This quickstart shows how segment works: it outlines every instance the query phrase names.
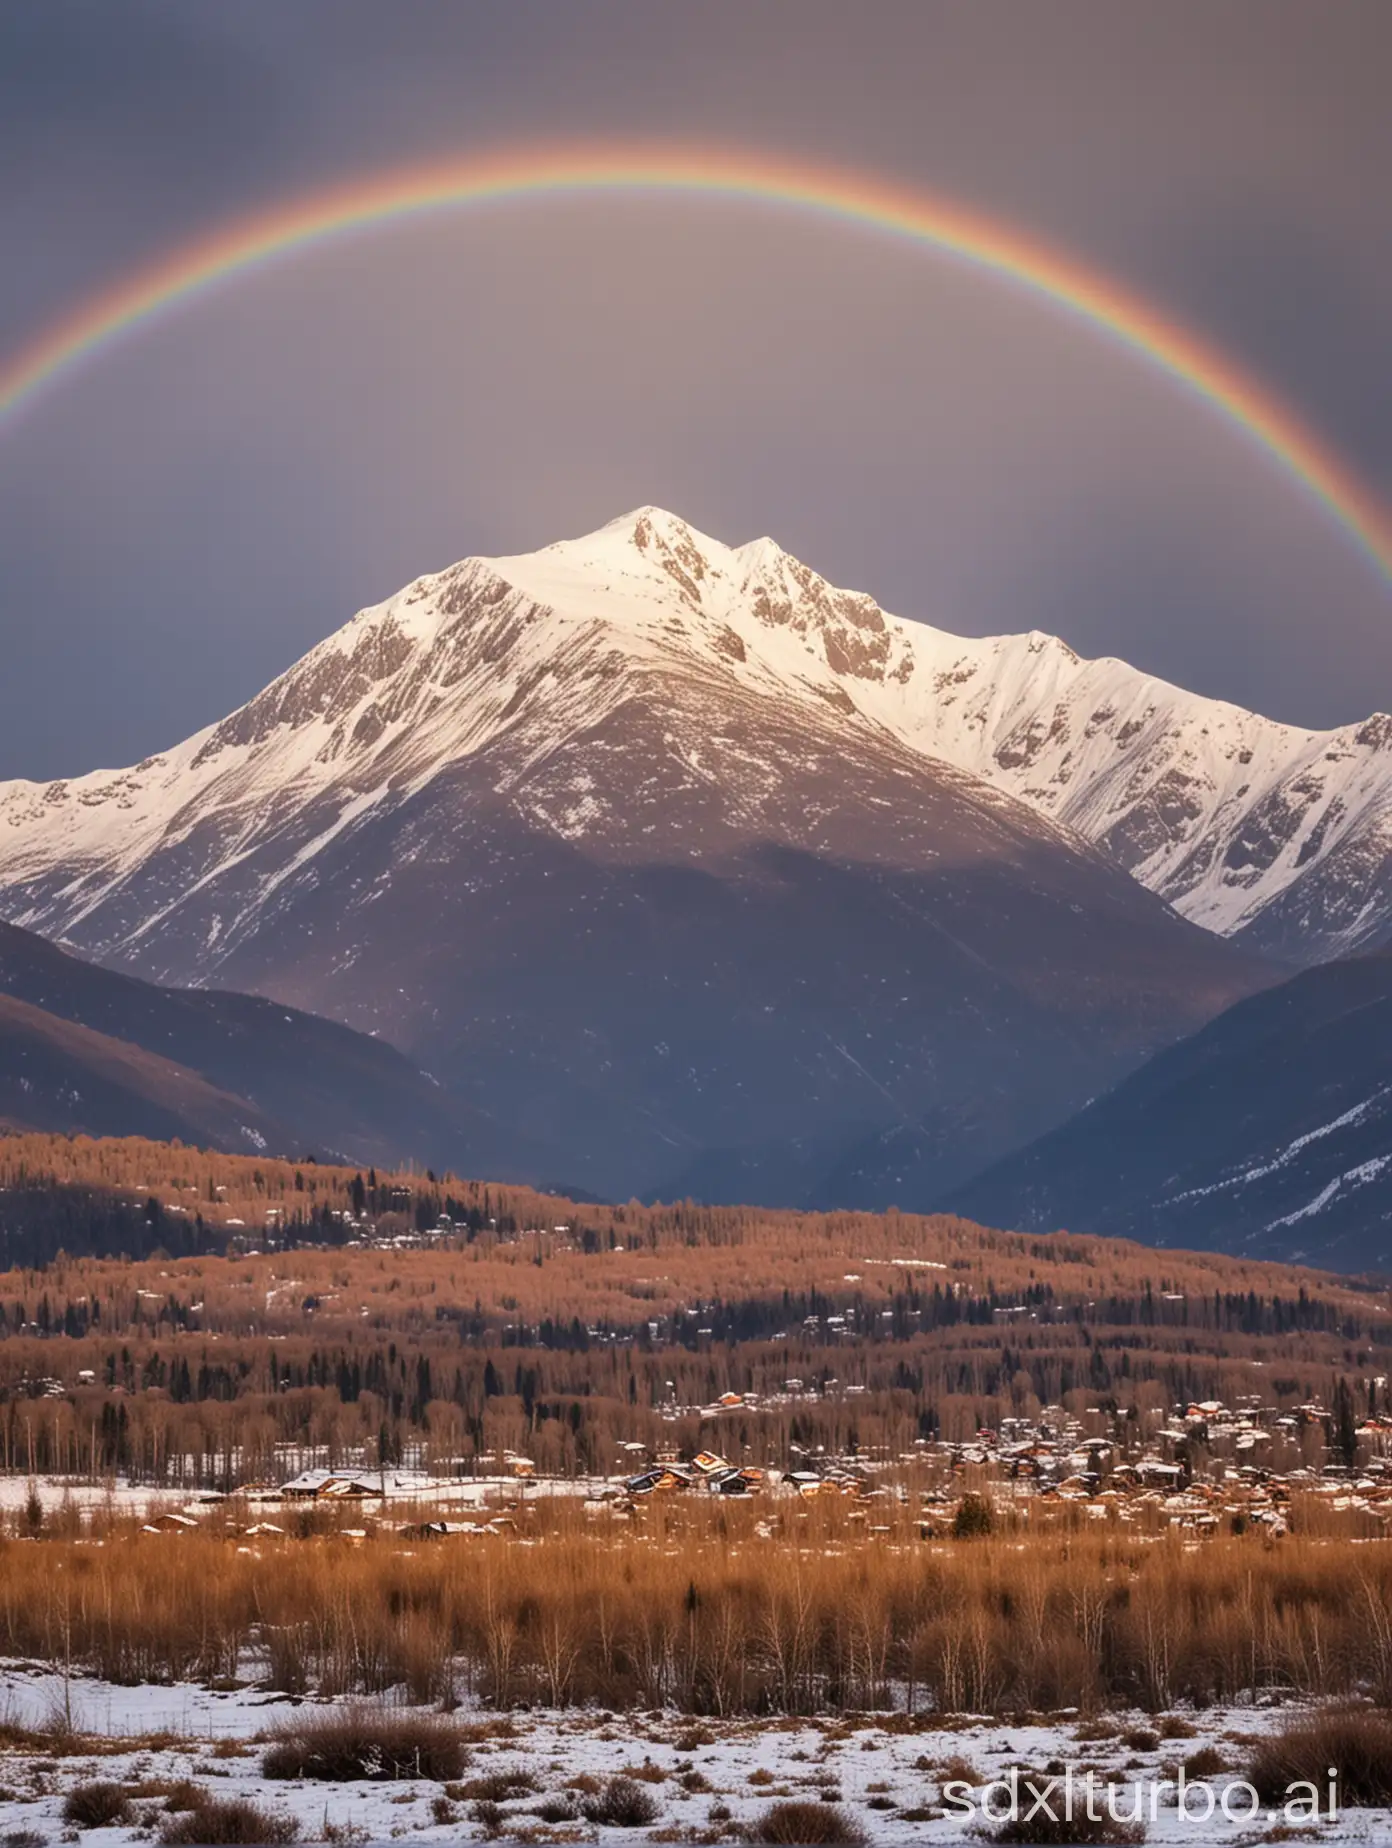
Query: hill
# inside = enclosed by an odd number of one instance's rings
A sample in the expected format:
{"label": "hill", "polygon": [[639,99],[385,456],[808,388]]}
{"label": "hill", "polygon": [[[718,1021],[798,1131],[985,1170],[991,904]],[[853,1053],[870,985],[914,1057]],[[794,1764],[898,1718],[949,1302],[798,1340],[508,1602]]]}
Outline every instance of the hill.
{"label": "hill", "polygon": [[182,1139],[230,1150],[264,1149],[280,1155],[333,1154],[364,1164],[468,1164],[485,1149],[511,1174],[546,1164],[542,1148],[510,1143],[503,1127],[449,1094],[387,1043],[261,997],[216,990],[173,990],[92,964],[28,932],[0,922],[0,1071],[7,1073],[3,1115],[15,1127]]}
{"label": "hill", "polygon": [[0,1127],[18,1131],[51,1130],[112,1136],[145,1135],[208,1143],[222,1149],[253,1149],[292,1144],[291,1134],[247,1099],[222,1091],[190,1069],[135,1046],[54,1016],[7,995],[0,995]]}
{"label": "hill", "polygon": [[947,1198],[954,1208],[1003,1224],[1133,1237],[1158,1245],[1208,1247],[1355,1270],[1392,1270],[1392,954],[1383,953],[1324,965],[1236,1005],[1190,1038],[1165,1051],[1054,1132],[1007,1158]]}
{"label": "hill", "polygon": [[[1386,1343],[1387,1292],[1344,1277],[1219,1254],[1156,1251],[1120,1240],[1004,1233],[949,1215],[798,1214],[745,1207],[592,1206],[448,1176],[383,1175],[131,1141],[20,1137],[0,1140],[0,1387],[14,1405],[56,1379],[65,1396],[32,1424],[38,1467],[89,1468],[95,1426],[108,1463],[164,1471],[202,1453],[263,1474],[277,1468],[275,1446],[431,1446],[441,1455],[512,1448],[562,1471],[625,1468],[619,1442],[701,1448],[703,1418],[721,1445],[774,1443],[780,1456],[886,1445],[897,1455],[938,1430],[960,1441],[1051,1404],[1092,1419],[1134,1405],[1150,1420],[1169,1404],[1257,1396],[1292,1411],[1330,1390],[1331,1374],[1353,1370],[1370,1409]],[[0,1469],[25,1466],[29,1442],[24,1420],[0,1420]],[[729,1390],[735,1405],[701,1412]]]}

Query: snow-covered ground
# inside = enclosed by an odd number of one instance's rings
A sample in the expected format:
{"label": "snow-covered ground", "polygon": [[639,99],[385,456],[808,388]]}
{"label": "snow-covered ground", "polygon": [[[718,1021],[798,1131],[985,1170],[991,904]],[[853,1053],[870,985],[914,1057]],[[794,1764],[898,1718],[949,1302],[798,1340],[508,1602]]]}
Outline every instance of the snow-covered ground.
{"label": "snow-covered ground", "polygon": [[[831,1798],[878,1844],[980,1840],[982,1788],[1017,1766],[1059,1774],[1071,1767],[1076,1789],[1091,1768],[1100,1793],[1111,1778],[1119,1812],[1129,1813],[1139,1785],[1150,1843],[1283,1840],[1281,1815],[1231,1821],[1221,1813],[1224,1793],[1235,1812],[1247,1806],[1234,1784],[1251,1742],[1285,1717],[1282,1709],[1261,1706],[1192,1713],[1167,1718],[1134,1714],[1088,1721],[1067,1715],[1021,1725],[970,1716],[944,1722],[867,1715],[819,1720],[694,1720],[674,1713],[524,1712],[511,1717],[512,1736],[479,1739],[465,1781],[516,1767],[531,1774],[533,1793],[505,1805],[502,1839],[613,1841],[731,1839],[776,1800]],[[265,1780],[257,1738],[304,1704],[253,1688],[217,1693],[193,1686],[124,1688],[8,1661],[0,1666],[0,1753],[0,1844],[78,1839],[61,1815],[65,1793],[94,1779],[146,1785],[191,1780],[220,1800],[240,1795],[299,1823],[302,1840],[469,1840],[485,1835],[470,1798],[425,1780],[347,1784]],[[581,1777],[600,1779],[637,1768],[659,1809],[654,1821],[634,1830],[540,1820],[536,1808]],[[1151,1822],[1151,1787],[1175,1775],[1180,1761],[1208,1745],[1234,1770],[1206,1780],[1217,1802],[1213,1818],[1200,1821],[1202,1781],[1190,1790],[1188,1820],[1176,1810],[1172,1789],[1159,1795]],[[1293,1830],[1302,1840],[1385,1842],[1392,1838],[1392,1811],[1352,1810]],[[133,1823],[83,1834],[100,1848],[150,1837],[160,1818],[160,1798],[137,1798]],[[16,1746],[14,1728],[43,1729],[65,1720],[89,1738],[78,1751],[28,1740]],[[974,1811],[944,1809],[941,1786],[955,1777],[970,1787]],[[991,1799],[999,1814],[1009,1795],[999,1787]]]}
{"label": "snow-covered ground", "polygon": [[[356,1469],[347,1466],[332,1472],[301,1472],[306,1479],[315,1474],[362,1478],[369,1488],[384,1487],[385,1503],[372,1496],[363,1505],[374,1517],[491,1512],[548,1496],[575,1498],[614,1492],[622,1485],[623,1477],[518,1479],[504,1474],[445,1479],[403,1470]],[[87,1516],[103,1512],[148,1518],[174,1511],[205,1519],[225,1497],[184,1484],[163,1486],[130,1482],[120,1477],[107,1482],[87,1482],[71,1477],[0,1475],[0,1515],[23,1512],[33,1487],[47,1515],[74,1507]],[[283,1498],[276,1489],[250,1489],[238,1493],[252,1517],[278,1521],[306,1503]],[[352,1510],[352,1499],[334,1505]]]}

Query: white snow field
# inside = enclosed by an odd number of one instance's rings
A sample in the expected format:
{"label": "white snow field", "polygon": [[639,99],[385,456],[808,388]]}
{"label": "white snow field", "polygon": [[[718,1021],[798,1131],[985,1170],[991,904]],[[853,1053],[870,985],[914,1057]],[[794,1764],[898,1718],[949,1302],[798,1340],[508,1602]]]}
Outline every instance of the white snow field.
{"label": "white snow field", "polygon": [[[1082,1815],[1090,1770],[1095,1814],[1105,1814],[1109,1798],[1124,1819],[1139,1801],[1149,1843],[1249,1843],[1280,1840],[1385,1842],[1392,1839],[1392,1811],[1359,1808],[1309,1821],[1303,1794],[1298,1819],[1267,1810],[1249,1818],[1250,1797],[1238,1774],[1250,1746],[1292,1711],[1270,1705],[1170,1715],[1032,1716],[1020,1723],[969,1715],[953,1718],[858,1715],[810,1719],[695,1719],[675,1713],[525,1712],[504,1716],[460,1710],[475,1737],[463,1784],[504,1771],[526,1772],[532,1789],[502,1805],[502,1817],[476,1817],[469,1793],[420,1778],[350,1783],[269,1780],[261,1775],[261,1739],[279,1723],[318,1704],[248,1687],[220,1693],[194,1686],[118,1687],[11,1660],[0,1669],[0,1840],[20,1848],[80,1837],[62,1815],[65,1794],[95,1780],[150,1787],[191,1780],[220,1801],[239,1796],[298,1824],[301,1841],[449,1841],[485,1839],[548,1841],[737,1840],[775,1801],[830,1799],[877,1844],[982,1840],[984,1800],[998,1819],[1007,1812],[1011,1766],[1035,1775],[1033,1794],[1018,1785],[1022,1810],[1039,1797],[1062,1809],[1062,1773],[1071,1771],[1077,1815]],[[599,1780],[636,1771],[657,1808],[650,1822],[630,1829],[537,1816],[585,1797],[572,1780]],[[135,1796],[129,1822],[80,1834],[93,1848],[155,1838],[166,1815],[159,1793]],[[1176,1807],[1175,1782],[1181,1761],[1208,1746],[1232,1769],[1189,1780],[1185,1815]],[[958,1807],[944,1806],[944,1782]]]}

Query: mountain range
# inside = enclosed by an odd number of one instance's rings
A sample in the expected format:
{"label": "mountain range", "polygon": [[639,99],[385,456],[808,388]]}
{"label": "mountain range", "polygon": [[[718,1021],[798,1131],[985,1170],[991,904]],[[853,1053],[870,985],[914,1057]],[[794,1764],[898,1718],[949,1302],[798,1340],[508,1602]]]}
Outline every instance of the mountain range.
{"label": "mountain range", "polygon": [[1308,969],[1281,986],[1242,1001],[1193,1036],[1163,1052],[1058,1129],[969,1182],[946,1204],[989,1223],[1025,1230],[1106,1231],[1161,1246],[1214,1249],[1295,1263],[1312,1256],[1333,1269],[1392,1271],[1392,954],[1384,952]]}
{"label": "mountain range", "polygon": [[105,965],[183,989],[242,989],[331,1019],[398,1048],[468,1114],[476,1165],[514,1167],[524,1141],[556,1180],[606,1194],[690,1192],[704,1197],[924,1204],[1055,1125],[1148,1058],[1296,963],[1376,945],[1392,933],[1392,721],[1381,715],[1334,733],[1305,733],[1168,686],[1117,661],[1087,662],[1042,633],[974,640],[886,614],[867,596],[837,589],[767,539],[730,549],[659,509],[643,508],[586,537],[515,558],[465,560],[360,613],[230,717],[132,768],[48,784],[0,784],[0,913]]}

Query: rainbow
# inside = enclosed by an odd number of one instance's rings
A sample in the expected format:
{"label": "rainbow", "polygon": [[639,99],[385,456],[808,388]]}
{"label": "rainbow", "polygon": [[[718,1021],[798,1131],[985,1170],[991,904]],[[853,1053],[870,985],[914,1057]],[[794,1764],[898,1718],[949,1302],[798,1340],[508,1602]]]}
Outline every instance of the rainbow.
{"label": "rainbow", "polygon": [[464,208],[539,196],[702,195],[801,210],[833,222],[871,229],[946,255],[1061,309],[1152,365],[1238,429],[1324,508],[1392,585],[1392,523],[1377,497],[1295,413],[1218,349],[1104,275],[998,222],[925,192],[905,190],[867,176],[778,161],[763,155],[666,146],[516,148],[383,173],[298,198],[225,225],[77,305],[0,366],[0,421],[14,417],[45,389],[134,330],[237,277],[299,252],[392,221],[422,219]]}

